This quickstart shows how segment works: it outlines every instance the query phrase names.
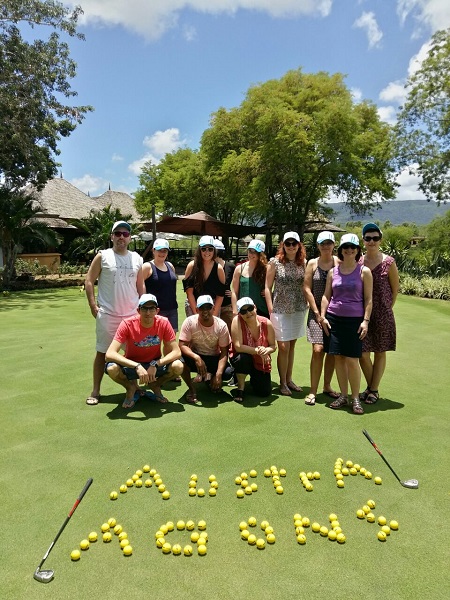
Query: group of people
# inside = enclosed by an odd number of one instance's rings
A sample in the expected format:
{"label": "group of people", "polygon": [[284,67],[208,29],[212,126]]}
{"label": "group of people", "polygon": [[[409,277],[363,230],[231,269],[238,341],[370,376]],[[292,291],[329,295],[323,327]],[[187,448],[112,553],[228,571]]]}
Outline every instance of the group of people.
{"label": "group of people", "polygon": [[[177,343],[178,309],[176,294],[177,277],[173,266],[168,260],[169,242],[158,238],[153,245],[153,260],[145,263],[137,253],[129,251],[131,226],[122,220],[113,224],[111,234],[112,248],[100,252],[94,259],[87,274],[85,288],[92,315],[96,318],[97,341],[93,372],[93,389],[86,402],[93,405],[99,402],[101,380],[104,372],[126,389],[124,408],[131,408],[142,396],[165,403],[162,387],[168,380],[181,378],[187,384],[186,402],[198,403],[196,385],[203,381],[212,393],[219,392],[225,382],[233,386],[234,401],[243,402],[247,376],[256,395],[266,397],[272,393],[271,356],[277,349],[277,366],[280,383],[279,393],[287,397],[304,390],[293,381],[296,341],[306,334],[312,348],[310,367],[310,390],[305,399],[306,404],[314,406],[323,370],[323,393],[332,399],[330,407],[334,409],[350,406],[354,414],[364,414],[363,404],[373,404],[379,400],[378,388],[386,365],[386,351],[395,350],[396,334],[393,308],[398,291],[398,272],[394,260],[379,249],[383,233],[375,223],[367,223],[363,229],[364,256],[357,234],[342,235],[335,257],[335,239],[332,232],[322,231],[317,238],[318,256],[307,261],[305,248],[295,230],[285,233],[274,258],[267,260],[264,241],[254,240],[249,243],[247,260],[236,266],[225,259],[225,249],[221,241],[207,235],[201,237],[195,255],[186,268],[184,280],[186,318],[182,324]],[[340,391],[334,391],[330,383],[335,371]],[[366,390],[360,394],[361,369],[367,382]],[[98,293],[95,299],[94,286],[98,279]]]}

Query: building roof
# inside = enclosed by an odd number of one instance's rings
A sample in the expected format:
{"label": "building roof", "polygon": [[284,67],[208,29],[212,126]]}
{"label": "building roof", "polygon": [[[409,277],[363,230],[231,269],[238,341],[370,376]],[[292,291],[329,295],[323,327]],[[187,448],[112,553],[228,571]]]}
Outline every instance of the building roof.
{"label": "building roof", "polygon": [[139,223],[142,219],[136,209],[134,203],[134,199],[129,194],[122,192],[109,190],[101,195],[92,199],[92,200],[101,204],[100,209],[110,205],[114,209],[119,209],[122,214],[132,214],[132,220]]}

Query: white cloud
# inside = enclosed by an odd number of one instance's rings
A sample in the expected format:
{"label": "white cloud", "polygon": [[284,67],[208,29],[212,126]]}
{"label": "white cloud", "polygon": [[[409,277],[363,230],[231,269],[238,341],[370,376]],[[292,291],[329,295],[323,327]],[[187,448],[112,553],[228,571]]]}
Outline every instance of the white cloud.
{"label": "white cloud", "polygon": [[114,152],[111,158],[112,162],[119,162],[124,160],[124,158],[120,155]]}
{"label": "white cloud", "polygon": [[69,181],[70,183],[82,191],[87,194],[88,193],[92,196],[97,194],[98,192],[102,193],[108,189],[108,183],[105,179],[88,174],[86,174],[80,178],[75,178]]}
{"label": "white cloud", "polygon": [[397,118],[397,108],[393,106],[387,106],[383,107],[378,107],[377,111],[380,119],[385,122],[391,125],[395,125]]}
{"label": "white cloud", "polygon": [[[250,10],[264,12],[273,17],[297,16],[306,15],[327,17],[331,11],[333,0],[183,0],[133,0],[131,10],[129,1],[123,0],[83,0],[82,5],[84,11],[83,22],[92,24],[116,26],[120,25],[149,39],[158,39],[169,29],[177,25],[181,12],[185,9],[208,14],[233,14],[239,10]],[[79,2],[66,2],[73,6]]]}
{"label": "white cloud", "polygon": [[185,25],[183,28],[183,37],[187,42],[191,42],[194,41],[197,37],[197,32],[194,26]]}
{"label": "white cloud", "polygon": [[405,88],[405,84],[404,80],[400,80],[391,82],[380,92],[379,97],[381,101],[388,102],[395,102],[398,104],[402,104],[406,98],[407,92]]}
{"label": "white cloud", "polygon": [[420,33],[420,29],[425,27],[433,33],[440,29],[444,29],[450,26],[450,3],[446,0],[397,0],[397,11],[401,22],[403,24],[410,15],[414,18],[418,31],[415,33]]}
{"label": "white cloud", "polygon": [[404,169],[397,177],[396,181],[400,186],[397,191],[396,200],[409,200],[426,199],[423,193],[418,188],[420,179],[414,172],[418,165],[411,165],[410,168]]}
{"label": "white cloud", "polygon": [[162,131],[157,131],[150,136],[146,136],[143,141],[143,145],[148,149],[144,156],[130,164],[127,168],[136,175],[140,175],[142,168],[146,162],[150,161],[154,164],[158,164],[165,154],[173,152],[186,145],[187,141],[186,139],[180,139],[180,131],[176,128],[172,128]]}
{"label": "white cloud", "polygon": [[361,89],[357,88],[351,88],[350,90],[352,98],[354,103],[359,103],[362,101],[363,97],[363,95]]}
{"label": "white cloud", "polygon": [[353,27],[360,28],[366,31],[367,36],[369,44],[369,48],[375,48],[380,46],[383,33],[379,27],[374,12],[363,12],[361,16],[354,22]]}

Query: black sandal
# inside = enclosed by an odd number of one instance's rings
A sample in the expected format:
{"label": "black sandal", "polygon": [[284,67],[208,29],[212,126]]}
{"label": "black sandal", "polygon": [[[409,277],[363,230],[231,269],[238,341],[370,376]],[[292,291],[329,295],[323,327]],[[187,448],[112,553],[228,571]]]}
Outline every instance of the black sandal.
{"label": "black sandal", "polygon": [[361,393],[359,395],[359,400],[365,402],[368,395],[370,391],[369,387],[367,386],[365,390]]}
{"label": "black sandal", "polygon": [[379,395],[378,390],[369,390],[367,395],[365,396],[364,401],[366,404],[371,405],[376,403],[379,399]]}
{"label": "black sandal", "polygon": [[242,403],[244,398],[244,390],[236,389],[237,390],[233,390],[232,394],[235,402]]}

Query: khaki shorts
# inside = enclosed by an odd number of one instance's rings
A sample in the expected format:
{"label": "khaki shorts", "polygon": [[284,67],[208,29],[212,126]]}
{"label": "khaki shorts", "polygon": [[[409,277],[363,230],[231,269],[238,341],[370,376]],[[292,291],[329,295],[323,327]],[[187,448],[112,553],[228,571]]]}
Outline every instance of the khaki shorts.
{"label": "khaki shorts", "polygon": [[106,353],[123,318],[124,317],[110,315],[101,311],[98,311],[96,319],[96,351],[102,353]]}

